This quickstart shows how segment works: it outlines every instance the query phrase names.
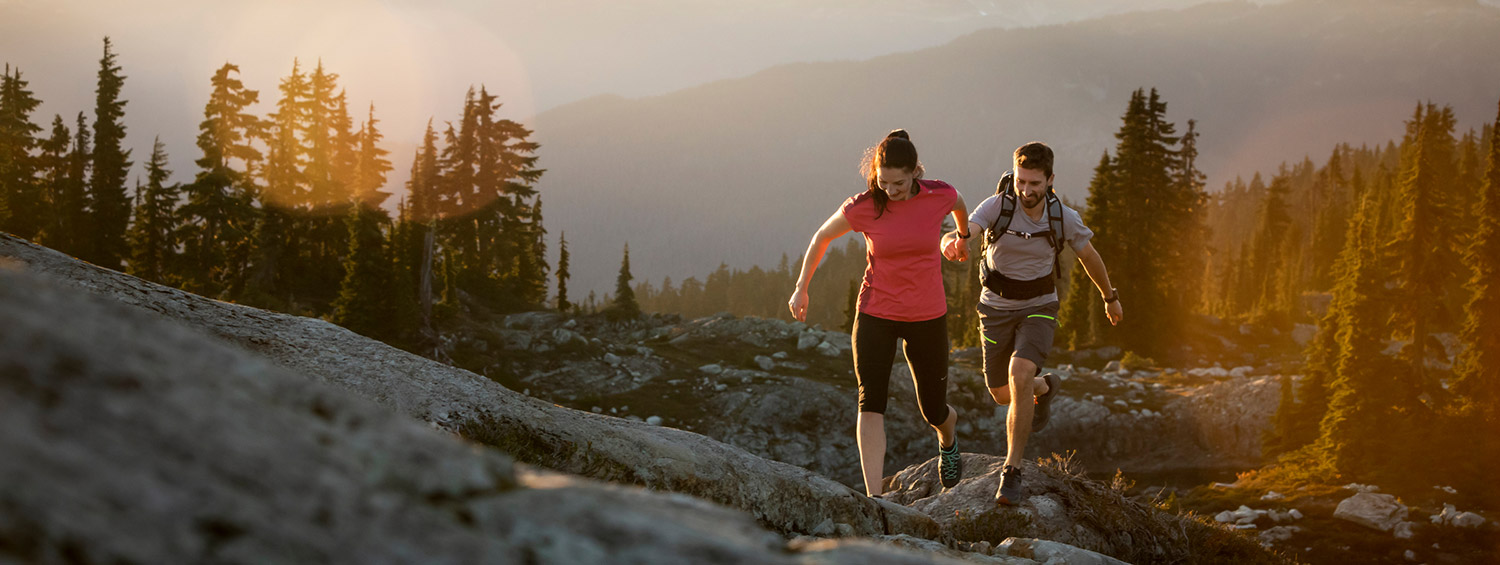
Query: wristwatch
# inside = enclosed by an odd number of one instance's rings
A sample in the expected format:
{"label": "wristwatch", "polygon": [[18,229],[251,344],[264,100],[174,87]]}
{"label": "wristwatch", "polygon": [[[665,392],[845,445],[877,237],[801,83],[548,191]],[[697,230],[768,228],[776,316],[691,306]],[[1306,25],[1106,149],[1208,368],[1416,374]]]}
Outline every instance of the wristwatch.
{"label": "wristwatch", "polygon": [[972,233],[966,234],[962,233],[957,230],[955,230],[955,234],[961,239],[969,239],[972,235]]}
{"label": "wristwatch", "polygon": [[1119,294],[1117,288],[1112,288],[1112,294],[1104,300],[1106,304],[1114,303],[1119,300]]}

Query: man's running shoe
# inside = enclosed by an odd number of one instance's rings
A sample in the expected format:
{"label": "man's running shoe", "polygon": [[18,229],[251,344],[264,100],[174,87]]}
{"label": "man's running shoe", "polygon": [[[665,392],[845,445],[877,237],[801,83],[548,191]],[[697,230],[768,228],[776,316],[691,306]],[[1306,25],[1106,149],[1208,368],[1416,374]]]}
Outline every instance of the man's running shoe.
{"label": "man's running shoe", "polygon": [[1019,468],[1012,466],[1004,466],[1000,486],[995,496],[995,503],[1002,505],[1015,505],[1020,503],[1024,498],[1021,488],[1022,482]]}
{"label": "man's running shoe", "polygon": [[962,475],[962,464],[961,455],[955,443],[945,450],[940,447],[939,458],[939,470],[941,481],[944,488],[951,488],[955,486],[960,482]]}
{"label": "man's running shoe", "polygon": [[1046,427],[1050,419],[1050,404],[1055,399],[1059,389],[1060,380],[1054,373],[1047,373],[1042,376],[1049,389],[1047,393],[1037,397],[1031,430],[1034,433]]}

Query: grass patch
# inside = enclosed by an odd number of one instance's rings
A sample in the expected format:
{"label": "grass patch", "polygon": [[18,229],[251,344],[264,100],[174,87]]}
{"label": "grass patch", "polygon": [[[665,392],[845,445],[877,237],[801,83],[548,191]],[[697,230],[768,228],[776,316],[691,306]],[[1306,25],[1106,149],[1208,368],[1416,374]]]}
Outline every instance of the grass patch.
{"label": "grass patch", "polygon": [[1162,511],[1159,506],[1141,504],[1128,499],[1126,494],[1133,485],[1119,472],[1108,482],[1086,480],[1081,465],[1076,462],[1071,452],[1064,455],[1055,454],[1038,462],[1043,473],[1059,480],[1063,487],[1060,497],[1075,520],[1107,535],[1106,542],[1112,547],[1125,549],[1111,554],[1132,563],[1277,564],[1290,562],[1289,558],[1263,548],[1256,539],[1220,525],[1192,512],[1171,513]]}

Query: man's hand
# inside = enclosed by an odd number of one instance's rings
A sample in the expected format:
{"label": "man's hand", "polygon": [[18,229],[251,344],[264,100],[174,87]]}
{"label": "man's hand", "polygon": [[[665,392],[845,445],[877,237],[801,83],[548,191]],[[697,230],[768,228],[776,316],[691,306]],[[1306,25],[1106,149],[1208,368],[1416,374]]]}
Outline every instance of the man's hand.
{"label": "man's hand", "polygon": [[1117,325],[1123,318],[1121,303],[1118,299],[1113,302],[1105,303],[1105,309],[1108,317],[1112,325]]}
{"label": "man's hand", "polygon": [[967,240],[960,238],[956,231],[945,234],[942,239],[941,248],[942,253],[945,258],[951,261],[962,262],[967,260],[969,255]]}

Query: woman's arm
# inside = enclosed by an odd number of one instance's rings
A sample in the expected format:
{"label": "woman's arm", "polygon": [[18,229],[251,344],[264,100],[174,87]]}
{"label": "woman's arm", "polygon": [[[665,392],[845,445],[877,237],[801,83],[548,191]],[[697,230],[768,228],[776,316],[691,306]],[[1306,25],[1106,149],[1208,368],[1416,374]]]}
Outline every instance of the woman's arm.
{"label": "woman's arm", "polygon": [[807,291],[814,273],[825,253],[827,248],[832,241],[850,232],[852,228],[847,219],[840,210],[831,215],[814,235],[806,251],[795,290],[789,302],[789,309],[796,320],[805,322],[809,299]]}

